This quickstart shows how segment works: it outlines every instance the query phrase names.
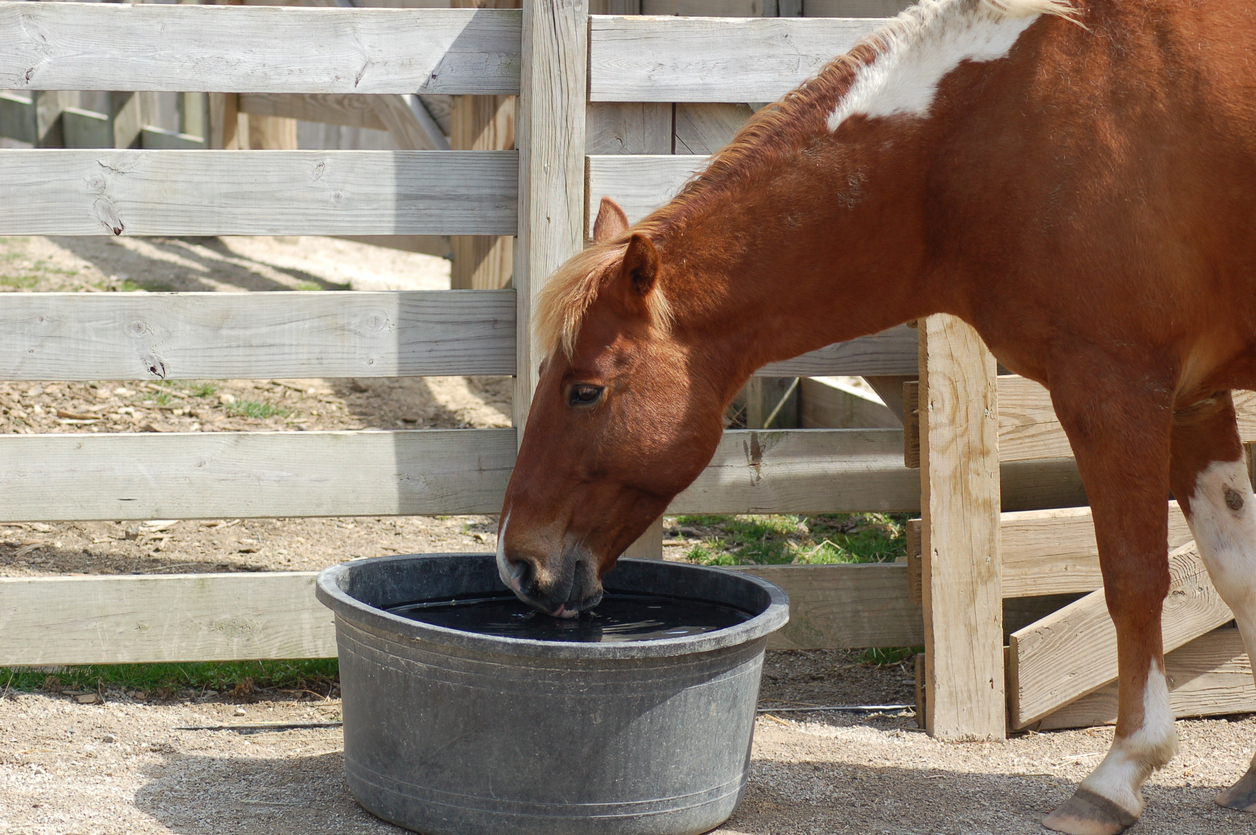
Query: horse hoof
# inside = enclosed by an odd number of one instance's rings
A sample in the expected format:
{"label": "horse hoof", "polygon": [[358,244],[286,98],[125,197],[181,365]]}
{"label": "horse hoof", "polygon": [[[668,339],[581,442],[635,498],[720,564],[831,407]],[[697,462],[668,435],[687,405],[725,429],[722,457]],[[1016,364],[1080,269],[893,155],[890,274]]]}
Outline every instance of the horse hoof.
{"label": "horse hoof", "polygon": [[1080,787],[1071,798],[1042,821],[1047,828],[1070,835],[1116,835],[1136,822],[1137,817],[1106,798]]}
{"label": "horse hoof", "polygon": [[1216,797],[1215,802],[1221,806],[1241,811],[1256,812],[1256,766],[1254,766],[1234,785]]}

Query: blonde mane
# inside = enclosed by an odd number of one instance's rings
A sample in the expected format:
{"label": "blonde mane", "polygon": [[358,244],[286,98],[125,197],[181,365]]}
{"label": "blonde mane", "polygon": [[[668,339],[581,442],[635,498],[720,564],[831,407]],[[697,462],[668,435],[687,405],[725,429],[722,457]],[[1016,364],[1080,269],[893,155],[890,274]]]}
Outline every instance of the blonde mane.
{"label": "blonde mane", "polygon": [[[688,181],[674,200],[632,227],[630,231],[643,232],[658,242],[658,236],[673,225],[720,200],[730,184],[741,182],[764,168],[764,160],[822,130],[833,101],[844,96],[859,71],[895,45],[921,36],[940,19],[951,15],[983,11],[1003,17],[1022,17],[1044,13],[1076,21],[1073,0],[922,0],[858,42],[850,52],[829,62],[817,75],[775,103],[760,109],[737,133],[729,145],[712,157],[706,168]],[[550,356],[560,349],[571,358],[583,318],[621,261],[629,241],[627,232],[614,241],[592,245],[563,264],[539,294],[534,321],[535,334],[544,356]],[[672,310],[662,287],[657,285],[645,299],[655,326],[668,330],[672,321]]]}

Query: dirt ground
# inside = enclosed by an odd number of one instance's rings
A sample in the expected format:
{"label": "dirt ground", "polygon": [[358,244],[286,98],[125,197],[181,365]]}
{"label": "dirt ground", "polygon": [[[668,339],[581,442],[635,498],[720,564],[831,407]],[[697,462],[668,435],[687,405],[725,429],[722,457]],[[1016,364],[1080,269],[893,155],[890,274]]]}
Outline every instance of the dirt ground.
{"label": "dirt ground", "polygon": [[[297,833],[378,833],[402,831],[373,818],[354,803],[344,783],[338,695],[262,693],[244,702],[218,694],[185,692],[174,702],[154,703],[120,692],[95,693],[96,704],[82,704],[75,694],[19,694],[0,683],[0,834]],[[911,710],[796,712],[790,709],[820,706],[910,704],[914,698],[909,666],[869,667],[846,652],[769,652],[762,688],[750,783],[742,805],[719,833],[747,835],[850,833],[1039,833],[1039,820],[1100,760],[1111,739],[1111,729],[1029,734],[998,744],[950,744],[933,741],[918,730]],[[152,383],[0,383],[0,432],[157,432],[509,426],[510,380],[499,378],[429,378],[400,380],[307,380]],[[347,559],[384,553],[494,550],[496,519],[486,517],[221,520],[0,525],[0,576],[316,569]],[[0,290],[265,292],[298,289],[440,289],[448,286],[448,264],[438,259],[322,238],[150,239],[0,238]],[[1256,748],[1256,718],[1181,721],[1182,755],[1150,781],[1147,812],[1133,833],[1256,833],[1256,818],[1216,808],[1210,799],[1242,773]],[[237,726],[281,722],[298,727],[245,734]],[[666,533],[673,559],[685,548],[675,528]]]}

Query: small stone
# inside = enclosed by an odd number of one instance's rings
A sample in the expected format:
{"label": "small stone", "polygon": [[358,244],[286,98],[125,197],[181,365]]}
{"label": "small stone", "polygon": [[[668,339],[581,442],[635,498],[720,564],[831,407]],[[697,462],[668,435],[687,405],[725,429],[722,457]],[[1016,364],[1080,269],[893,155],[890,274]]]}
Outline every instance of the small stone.
{"label": "small stone", "polygon": [[102,737],[101,742],[107,744],[112,744],[118,742],[115,736],[111,734],[107,734]]}
{"label": "small stone", "polygon": [[236,403],[236,397],[229,393],[222,393],[218,399],[220,404],[225,405],[232,405]]}
{"label": "small stone", "polygon": [[245,716],[247,711],[242,707],[237,707],[234,714],[236,716]]}
{"label": "small stone", "polygon": [[99,703],[100,700],[97,694],[91,693],[80,695],[74,697],[79,704],[90,705]]}

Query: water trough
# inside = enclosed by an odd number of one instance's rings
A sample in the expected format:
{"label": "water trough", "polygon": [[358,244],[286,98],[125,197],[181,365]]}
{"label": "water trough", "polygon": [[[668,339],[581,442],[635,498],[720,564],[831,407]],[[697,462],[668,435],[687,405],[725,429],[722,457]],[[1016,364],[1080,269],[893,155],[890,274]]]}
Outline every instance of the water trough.
{"label": "water trough", "polygon": [[683,835],[708,831],[731,816],[745,785],[766,638],[789,619],[786,595],[770,583],[734,572],[658,561],[623,560],[603,580],[608,594],[665,596],[741,609],[749,618],[732,626],[696,634],[613,642],[525,639],[483,634],[424,623],[386,610],[424,601],[479,598],[499,594],[502,588],[493,555],[403,555],[354,561],[328,568],[318,576],[317,597],[335,612],[343,702],[346,774],[354,798],[375,815],[427,835],[530,833],[556,835]]}

